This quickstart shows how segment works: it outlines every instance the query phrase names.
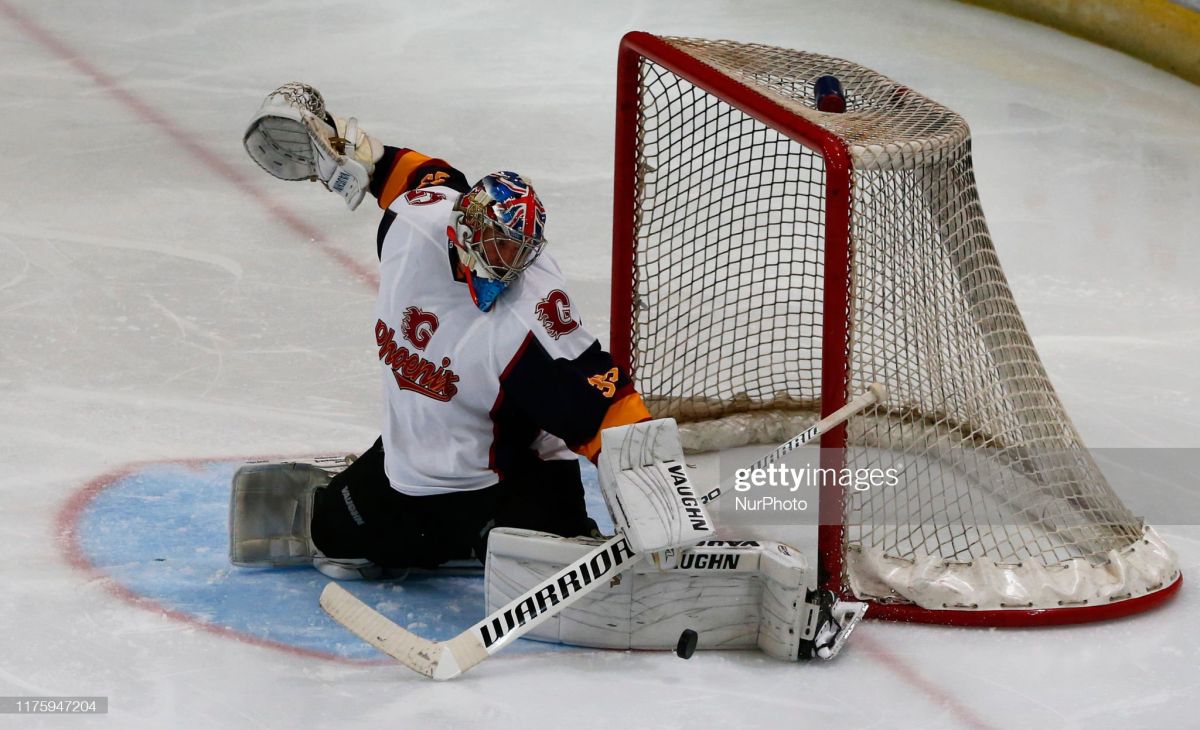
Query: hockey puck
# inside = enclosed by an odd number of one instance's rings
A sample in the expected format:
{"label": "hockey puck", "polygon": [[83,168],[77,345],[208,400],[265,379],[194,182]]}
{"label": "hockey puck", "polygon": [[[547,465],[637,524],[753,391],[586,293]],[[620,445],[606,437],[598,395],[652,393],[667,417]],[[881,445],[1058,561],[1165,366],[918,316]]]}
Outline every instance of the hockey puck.
{"label": "hockey puck", "polygon": [[676,654],[681,658],[686,659],[690,659],[694,652],[697,646],[698,638],[697,632],[691,629],[685,629],[680,635],[676,648]]}
{"label": "hockey puck", "polygon": [[834,76],[826,75],[818,78],[814,83],[814,103],[819,111],[830,113],[844,113],[846,109],[845,93],[839,79]]}

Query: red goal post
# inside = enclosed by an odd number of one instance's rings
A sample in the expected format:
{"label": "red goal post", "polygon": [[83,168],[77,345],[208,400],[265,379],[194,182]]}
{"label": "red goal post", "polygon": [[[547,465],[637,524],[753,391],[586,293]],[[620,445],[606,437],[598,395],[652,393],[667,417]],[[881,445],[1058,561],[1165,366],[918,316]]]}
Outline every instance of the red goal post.
{"label": "red goal post", "polygon": [[[961,625],[1041,625],[1101,620],[1147,609],[1169,598],[1182,583],[1173,552],[1121,504],[1083,447],[1038,359],[994,253],[975,190],[968,128],[957,114],[872,71],[843,60],[762,45],[653,36],[633,31],[622,39],[618,62],[610,352],[629,370],[655,416],[674,416],[703,449],[757,440],[778,442],[836,410],[870,381],[886,383],[891,401],[822,437],[821,467],[878,465],[899,455],[918,466],[894,492],[862,496],[831,485],[822,488],[818,547],[822,584],[843,596],[869,600],[873,617]],[[848,98],[845,115],[820,113],[811,99],[812,82],[825,73],[840,77]],[[1130,576],[1122,584],[1107,579],[1114,570]]]}

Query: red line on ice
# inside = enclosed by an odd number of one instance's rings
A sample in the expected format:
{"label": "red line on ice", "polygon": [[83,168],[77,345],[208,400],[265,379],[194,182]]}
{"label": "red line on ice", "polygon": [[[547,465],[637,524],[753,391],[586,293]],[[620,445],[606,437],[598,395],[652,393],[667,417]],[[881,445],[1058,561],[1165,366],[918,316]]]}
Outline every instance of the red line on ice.
{"label": "red line on ice", "polygon": [[899,680],[918,691],[936,704],[945,708],[967,727],[979,730],[993,730],[997,728],[980,717],[968,706],[956,698],[953,694],[924,677],[916,667],[888,650],[866,632],[860,632],[853,637],[851,650],[864,649],[881,664],[894,674]]}
{"label": "red line on ice", "polygon": [[78,52],[4,0],[0,0],[0,10],[23,34],[91,80],[137,117],[164,133],[179,146],[187,150],[204,166],[239,189],[246,196],[255,200],[295,233],[309,240],[321,251],[360,281],[372,288],[378,285],[377,274],[331,244],[321,231],[311,226],[258,188],[239,169],[232,166],[211,150],[195,141],[192,136],[169,118],[121,86],[117,80],[87,60]]}

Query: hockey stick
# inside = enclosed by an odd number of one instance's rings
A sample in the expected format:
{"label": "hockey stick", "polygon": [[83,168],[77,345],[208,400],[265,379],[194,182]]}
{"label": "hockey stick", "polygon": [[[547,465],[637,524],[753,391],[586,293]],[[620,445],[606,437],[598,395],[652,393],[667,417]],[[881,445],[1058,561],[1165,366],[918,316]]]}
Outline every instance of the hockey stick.
{"label": "hockey stick", "polygon": [[[416,672],[438,680],[451,679],[460,675],[641,560],[645,556],[632,551],[623,535],[618,534],[447,642],[432,641],[413,634],[380,614],[336,583],[330,581],[321,594],[320,605],[333,618],[353,633]],[[850,417],[887,398],[883,385],[872,384],[866,392],[754,463],[751,468],[760,468],[840,425]],[[706,503],[716,500],[723,492],[718,486],[700,499]]]}
{"label": "hockey stick", "polygon": [[643,556],[633,552],[622,535],[618,534],[465,631],[446,642],[431,641],[411,633],[380,614],[335,582],[330,582],[321,593],[320,605],[333,618],[361,638],[418,673],[439,680],[451,679],[491,656],[516,638],[529,631],[640,560]]}
{"label": "hockey stick", "polygon": [[[871,383],[864,392],[806,430],[784,443],[749,466],[748,471],[756,471],[764,468],[794,450],[842,424],[846,420],[872,405],[885,402],[887,395],[886,387],[879,383]],[[707,504],[719,498],[723,492],[719,484],[700,499]]]}

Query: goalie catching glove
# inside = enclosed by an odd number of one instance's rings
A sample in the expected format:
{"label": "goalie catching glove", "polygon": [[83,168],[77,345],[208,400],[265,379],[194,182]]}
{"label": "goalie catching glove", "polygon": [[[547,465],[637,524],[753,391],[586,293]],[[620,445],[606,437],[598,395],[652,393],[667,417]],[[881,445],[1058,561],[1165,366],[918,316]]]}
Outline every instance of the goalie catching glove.
{"label": "goalie catching glove", "polygon": [[601,434],[602,448],[598,464],[600,488],[615,525],[625,536],[632,550],[641,553],[694,544],[714,535],[713,524],[688,477],[676,424],[672,418],[651,421],[606,429]]}
{"label": "goalie catching glove", "polygon": [[330,190],[342,196],[352,211],[360,204],[368,189],[375,164],[382,156],[384,149],[380,143],[358,128],[356,119],[335,117],[326,112],[322,95],[310,85],[294,82],[283,85],[268,95],[249,124],[244,136],[244,146],[251,158],[271,175],[283,180],[319,180]]}

